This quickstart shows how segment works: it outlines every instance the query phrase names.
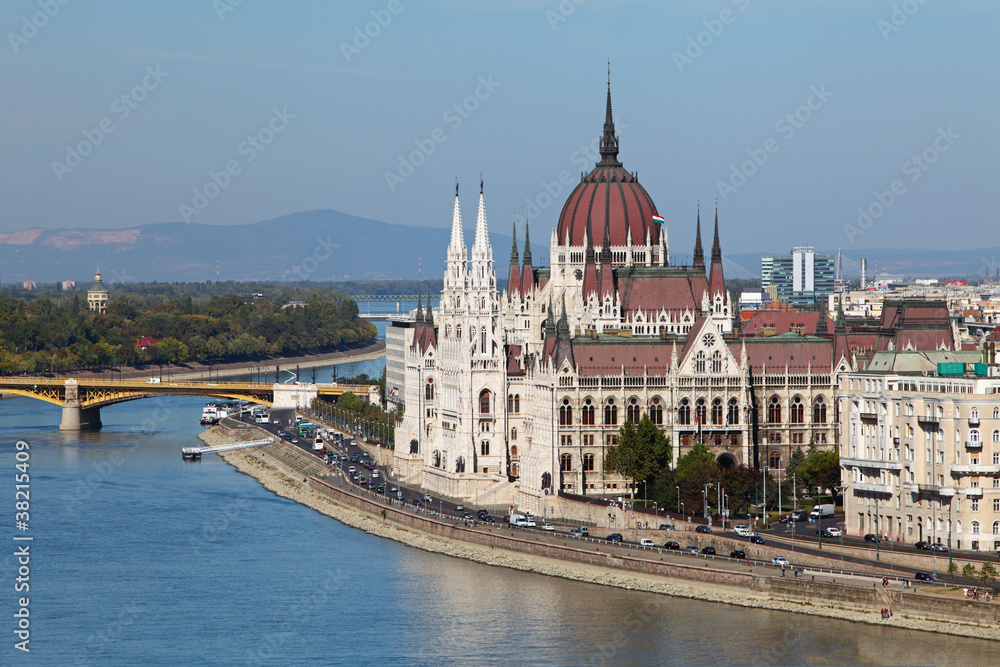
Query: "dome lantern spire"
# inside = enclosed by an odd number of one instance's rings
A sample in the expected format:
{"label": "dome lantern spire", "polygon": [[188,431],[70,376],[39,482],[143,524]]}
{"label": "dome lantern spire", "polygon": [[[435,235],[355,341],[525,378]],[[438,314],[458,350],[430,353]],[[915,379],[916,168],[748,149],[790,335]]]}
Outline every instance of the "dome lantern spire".
{"label": "dome lantern spire", "polygon": [[601,161],[597,164],[600,166],[621,167],[622,165],[617,157],[619,149],[619,140],[615,133],[612,110],[611,92],[610,83],[610,61],[608,64],[608,85],[606,107],[606,117],[603,129],[603,133],[600,143],[600,149]]}

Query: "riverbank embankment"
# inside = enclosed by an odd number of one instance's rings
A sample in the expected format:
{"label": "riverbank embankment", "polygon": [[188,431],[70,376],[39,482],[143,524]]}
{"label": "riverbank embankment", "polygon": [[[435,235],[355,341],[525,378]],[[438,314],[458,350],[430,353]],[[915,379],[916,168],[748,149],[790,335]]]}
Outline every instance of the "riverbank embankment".
{"label": "riverbank embankment", "polygon": [[[651,558],[618,554],[602,546],[584,548],[498,527],[486,530],[465,528],[461,522],[443,520],[358,494],[334,479],[321,479],[331,471],[314,456],[280,441],[264,447],[225,453],[221,456],[236,469],[257,479],[266,489],[369,533],[428,551],[493,565],[602,585],[756,608],[809,614],[815,616],[994,640],[1000,639],[1000,614],[994,605],[983,606],[907,591],[810,581],[806,578],[781,578],[712,567],[710,563],[679,564]],[[209,445],[232,441],[233,437],[218,426],[200,436]],[[894,609],[894,617],[882,620],[879,610],[885,606]]]}

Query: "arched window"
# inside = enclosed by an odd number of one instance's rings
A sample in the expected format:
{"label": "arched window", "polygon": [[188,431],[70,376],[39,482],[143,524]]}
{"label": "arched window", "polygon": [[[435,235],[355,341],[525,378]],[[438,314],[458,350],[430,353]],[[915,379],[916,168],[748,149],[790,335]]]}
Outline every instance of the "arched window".
{"label": "arched window", "polygon": [[678,411],[678,425],[691,425],[691,407],[688,399],[684,397],[681,401]]}
{"label": "arched window", "polygon": [[974,407],[973,407],[970,412],[970,418],[969,416],[970,421],[977,422],[979,421],[979,416],[978,409]]}
{"label": "arched window", "polygon": [[572,467],[572,456],[567,453],[560,455],[560,472],[567,472],[571,471]]}
{"label": "arched window", "polygon": [[727,424],[731,426],[734,425],[739,424],[739,408],[737,399],[734,397],[729,400],[727,415]]}
{"label": "arched window", "polygon": [[560,426],[567,426],[572,425],[572,406],[571,406],[568,398],[565,398],[559,409]]}
{"label": "arched window", "polygon": [[482,415],[490,414],[491,410],[491,392],[487,389],[481,392],[479,396],[479,410]]}
{"label": "arched window", "polygon": [[1000,430],[994,430],[992,434],[992,441],[995,443],[1000,443]]}
{"label": "arched window", "polygon": [[465,473],[465,461],[464,457],[460,456],[456,459],[455,470],[456,473]]}
{"label": "arched window", "polygon": [[649,410],[650,419],[655,425],[663,425],[663,406],[659,397],[653,397]]}
{"label": "arched window", "polygon": [[509,413],[515,412],[514,411],[513,394],[509,394],[507,400],[508,402],[507,409]]}
{"label": "arched window", "polygon": [[518,455],[518,449],[516,445],[512,445],[510,449],[511,451],[511,457],[517,457]]}
{"label": "arched window", "polygon": [[695,372],[700,373],[704,373],[706,370],[706,357],[704,351],[700,351],[696,354],[695,361]]}
{"label": "arched window", "polygon": [[696,402],[695,413],[696,419],[696,423],[702,425],[706,425],[706,406],[705,399],[699,398]]}
{"label": "arched window", "polygon": [[511,476],[516,477],[514,478],[519,477],[519,464],[515,462],[511,464]]}
{"label": "arched window", "polygon": [[790,409],[790,422],[796,424],[804,424],[804,405],[801,396],[795,396]]}
{"label": "arched window", "polygon": [[638,398],[632,397],[626,407],[626,421],[636,424],[640,421],[641,415],[641,408],[638,404]]}
{"label": "arched window", "polygon": [[816,400],[813,406],[813,423],[825,424],[827,421],[827,407],[824,398],[821,396],[816,398]]}
{"label": "arched window", "polygon": [[441,464],[441,455],[439,450],[434,450],[432,457],[432,465],[436,468],[440,468]]}
{"label": "arched window", "polygon": [[552,478],[550,472],[544,472],[541,477],[541,487],[543,490],[550,489],[552,484]]}
{"label": "arched window", "polygon": [[979,429],[970,429],[969,434],[969,438],[970,442],[977,442],[977,443],[981,441],[981,435]]}
{"label": "arched window", "polygon": [[594,463],[595,459],[593,454],[583,454],[583,470],[589,472],[594,471]]}
{"label": "arched window", "polygon": [[711,417],[711,423],[714,425],[722,425],[723,411],[722,402],[720,398],[716,398],[712,400]]}
{"label": "arched window", "polygon": [[582,412],[582,425],[595,425],[595,414],[596,410],[590,398],[587,398],[581,412]]}
{"label": "arched window", "polygon": [[712,355],[712,372],[715,374],[722,374],[722,356],[719,351],[715,351]]}
{"label": "arched window", "polygon": [[993,524],[993,531],[992,531],[994,535],[1000,535],[1000,521],[995,521]]}
{"label": "arched window", "polygon": [[480,454],[483,456],[490,456],[490,441],[482,441],[480,449]]}
{"label": "arched window", "polygon": [[[510,438],[513,442],[517,440],[517,430],[516,428],[512,428]],[[514,449],[516,450],[516,446]]]}
{"label": "arched window", "polygon": [[970,525],[971,535],[981,535],[981,526],[980,522],[976,521],[972,521]]}
{"label": "arched window", "polygon": [[994,408],[993,413],[993,419],[1000,419],[1000,408]]}
{"label": "arched window", "polygon": [[429,379],[425,386],[425,400],[430,401],[434,400],[434,392],[433,379]]}
{"label": "arched window", "polygon": [[486,353],[486,328],[482,328],[480,336],[480,352],[484,354]]}
{"label": "arched window", "polygon": [[781,461],[780,452],[771,452],[769,456],[769,467],[775,469],[779,469]]}
{"label": "arched window", "polygon": [[451,325],[449,324],[445,326],[445,337],[448,338],[451,336]]}
{"label": "arched window", "polygon": [[514,410],[512,410],[516,413],[520,413],[520,397],[517,393],[514,396]]}
{"label": "arched window", "polygon": [[608,401],[604,408],[604,425],[617,425],[617,407],[613,399],[608,399]]}
{"label": "arched window", "polygon": [[456,338],[460,340],[461,342],[462,334],[462,325],[458,324],[460,325],[456,325]]}
{"label": "arched window", "polygon": [[767,411],[768,423],[777,424],[781,423],[781,406],[778,397],[775,395],[771,397]]}

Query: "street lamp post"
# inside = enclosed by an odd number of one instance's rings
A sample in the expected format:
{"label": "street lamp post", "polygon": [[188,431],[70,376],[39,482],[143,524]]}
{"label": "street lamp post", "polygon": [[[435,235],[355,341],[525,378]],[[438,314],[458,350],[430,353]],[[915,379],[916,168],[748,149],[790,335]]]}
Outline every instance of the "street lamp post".
{"label": "street lamp post", "polygon": [[677,510],[679,514],[680,512],[680,505],[681,507],[680,497],[679,486],[675,486],[675,488],[677,492]]}
{"label": "street lamp post", "polygon": [[952,520],[951,515],[952,503],[949,499],[948,510],[948,537],[947,535],[948,543],[949,565],[948,569],[950,574],[952,567],[952,549],[951,545],[952,525]]}
{"label": "street lamp post", "polygon": [[683,502],[680,502],[681,514],[683,516],[686,514],[684,504]]}

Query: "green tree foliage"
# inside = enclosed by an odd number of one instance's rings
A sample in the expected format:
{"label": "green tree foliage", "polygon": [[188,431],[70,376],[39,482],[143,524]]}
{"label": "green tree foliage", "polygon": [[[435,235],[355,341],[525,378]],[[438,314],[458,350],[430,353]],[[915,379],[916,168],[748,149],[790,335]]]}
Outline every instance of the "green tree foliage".
{"label": "green tree foliage", "polygon": [[966,563],[962,570],[962,574],[963,578],[970,580],[975,580],[977,575],[975,568],[971,563]]}
{"label": "green tree foliage", "polygon": [[648,415],[644,415],[637,426],[627,421],[620,429],[618,444],[608,448],[605,458],[605,467],[607,471],[620,474],[632,480],[636,484],[644,481],[649,485],[654,484],[657,477],[669,468],[672,453],[667,438],[650,419]]}
{"label": "green tree foliage", "polygon": [[[202,284],[151,285],[126,286],[113,290],[107,313],[99,316],[80,306],[79,299],[57,292],[30,299],[0,296],[0,373],[43,372],[97,366],[180,363],[187,361],[226,361],[344,349],[373,342],[378,334],[372,324],[357,317],[358,305],[337,291],[313,289],[308,295],[282,286],[281,291],[288,300],[275,300],[235,294],[230,284],[228,294],[198,294]],[[159,340],[158,344],[145,350],[136,349],[134,342],[145,335]],[[283,307],[290,300],[302,301],[306,305]]]}
{"label": "green tree foliage", "polygon": [[998,574],[996,568],[989,562],[982,563],[978,578],[983,584],[988,586],[997,580]]}
{"label": "green tree foliage", "polygon": [[703,492],[705,484],[714,484],[718,481],[720,470],[715,457],[703,443],[698,442],[683,456],[678,459],[675,474],[676,486],[680,486],[680,501],[683,502],[687,513],[699,514],[704,512],[704,496]]}
{"label": "green tree foliage", "polygon": [[832,491],[836,487],[840,485],[841,475],[838,452],[834,450],[817,450],[810,448],[801,471],[805,485],[810,491],[821,492]]}

